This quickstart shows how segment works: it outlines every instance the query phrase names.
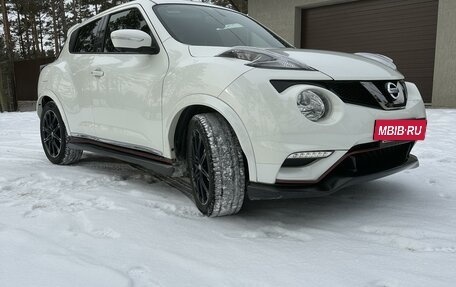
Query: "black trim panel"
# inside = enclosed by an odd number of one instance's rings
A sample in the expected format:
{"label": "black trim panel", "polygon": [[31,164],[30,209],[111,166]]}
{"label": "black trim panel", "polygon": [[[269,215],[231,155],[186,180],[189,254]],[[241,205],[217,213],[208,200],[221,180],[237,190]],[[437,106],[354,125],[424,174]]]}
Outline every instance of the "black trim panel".
{"label": "black trim panel", "polygon": [[[330,177],[334,170],[338,169],[344,161],[348,160],[352,157],[357,155],[368,154],[372,152],[376,152],[389,149],[407,145],[407,149],[406,153],[402,155],[406,157],[403,162],[406,161],[413,146],[415,142],[385,142],[378,141],[359,145],[353,147],[332,166],[323,174],[316,180],[297,181],[295,180],[277,180],[276,183],[279,184],[302,184],[306,185],[313,184],[317,184],[324,180],[326,177]],[[384,168],[387,169],[388,167]]]}
{"label": "black trim panel", "polygon": [[[318,81],[296,80],[271,80],[270,82],[275,89],[280,93],[293,86],[300,85],[311,85],[320,87],[329,90],[338,96],[343,102],[383,110],[401,109],[405,107],[407,102],[407,92],[405,82],[399,79],[398,80],[378,81],[346,81],[324,80]],[[398,82],[401,84],[404,91],[404,97],[403,102],[397,102],[387,91],[385,85],[390,82]],[[367,82],[372,84],[378,91],[381,95],[383,99],[377,99],[377,95],[372,94],[361,82]]]}
{"label": "black trim panel", "polygon": [[322,158],[301,158],[293,159],[287,158],[284,162],[282,166],[283,167],[302,167],[307,166]]}
{"label": "black trim panel", "polygon": [[247,188],[247,192],[250,200],[268,200],[279,199],[302,198],[308,198],[325,196],[333,193],[352,185],[377,179],[394,174],[407,169],[417,168],[419,166],[419,162],[416,156],[410,155],[407,161],[403,164],[393,168],[371,174],[353,177],[347,176],[333,175],[326,178],[318,184],[311,185],[295,184],[272,184],[250,183]]}
{"label": "black trim panel", "polygon": [[172,160],[162,157],[158,155],[146,152],[110,144],[94,140],[76,137],[70,137],[68,144],[70,148],[88,151],[114,158],[130,163],[138,165],[147,169],[165,176],[169,176],[173,175],[175,168]]}

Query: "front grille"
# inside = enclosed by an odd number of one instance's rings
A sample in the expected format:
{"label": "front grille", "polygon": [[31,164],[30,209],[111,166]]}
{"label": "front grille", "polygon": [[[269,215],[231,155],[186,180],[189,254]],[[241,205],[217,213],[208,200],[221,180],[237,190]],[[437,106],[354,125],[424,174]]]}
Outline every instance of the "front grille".
{"label": "front grille", "polygon": [[352,155],[347,156],[334,170],[332,174],[355,177],[374,173],[390,169],[404,164],[409,158],[411,150],[415,142],[408,142],[406,143],[398,144],[382,148],[372,149],[368,149],[365,151],[361,151],[366,148],[359,147],[353,149],[348,153]]}
{"label": "front grille", "polygon": [[[281,93],[290,87],[301,84],[314,85],[327,89],[338,95],[341,100],[347,103],[379,109],[396,109],[405,108],[407,101],[407,92],[405,82],[400,80],[394,81],[313,81],[299,81],[277,80],[271,80],[271,83],[278,92]],[[387,89],[387,85],[391,82],[398,85],[401,88],[402,92],[397,98],[391,96]]]}

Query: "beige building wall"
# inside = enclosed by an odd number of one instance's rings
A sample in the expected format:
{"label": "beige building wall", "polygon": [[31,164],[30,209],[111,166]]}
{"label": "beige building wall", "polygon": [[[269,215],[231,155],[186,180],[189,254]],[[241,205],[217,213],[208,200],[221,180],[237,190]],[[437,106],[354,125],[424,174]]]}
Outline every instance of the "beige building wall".
{"label": "beige building wall", "polygon": [[[433,95],[433,106],[440,107],[451,107],[456,108],[456,0],[439,0],[439,6],[435,65]],[[289,42],[299,48],[301,41],[301,9],[305,9],[315,7],[355,1],[365,1],[363,0],[249,0],[249,15],[256,19],[270,28]]]}
{"label": "beige building wall", "polygon": [[456,0],[439,0],[438,24],[437,33],[436,53],[433,90],[433,106],[440,107],[451,107],[456,108]]}

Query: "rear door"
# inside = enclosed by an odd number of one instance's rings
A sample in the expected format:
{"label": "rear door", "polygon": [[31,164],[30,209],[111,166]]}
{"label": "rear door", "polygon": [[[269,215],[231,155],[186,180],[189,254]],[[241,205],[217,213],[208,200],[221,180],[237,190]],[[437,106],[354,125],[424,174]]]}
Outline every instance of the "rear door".
{"label": "rear door", "polygon": [[98,138],[132,148],[146,150],[159,154],[163,151],[162,128],[161,96],[163,80],[168,69],[168,56],[159,42],[160,52],[156,55],[126,53],[115,49],[111,40],[111,32],[121,29],[138,29],[150,34],[154,39],[158,39],[147,16],[138,4],[112,13],[105,18],[106,24],[102,32],[103,45],[102,52],[95,57],[91,65],[96,85],[97,91],[92,98],[92,108],[94,120],[93,134]]}

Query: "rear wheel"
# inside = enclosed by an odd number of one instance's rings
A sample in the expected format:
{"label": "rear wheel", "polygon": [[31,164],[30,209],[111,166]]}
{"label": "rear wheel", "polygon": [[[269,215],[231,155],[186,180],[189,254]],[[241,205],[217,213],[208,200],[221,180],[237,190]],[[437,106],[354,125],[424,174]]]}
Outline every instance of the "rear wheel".
{"label": "rear wheel", "polygon": [[68,147],[68,137],[65,126],[58,109],[54,102],[49,102],[44,106],[41,117],[40,126],[41,141],[45,153],[48,159],[54,164],[67,165],[77,162],[81,157],[84,151],[72,149]]}
{"label": "rear wheel", "polygon": [[195,203],[198,208],[203,214],[213,217],[231,215],[238,213],[242,207],[245,193],[245,170],[242,151],[237,138],[232,129],[223,117],[218,114],[212,113],[195,115],[190,122],[189,126],[187,142],[187,155],[188,167],[191,180],[193,195]]}

